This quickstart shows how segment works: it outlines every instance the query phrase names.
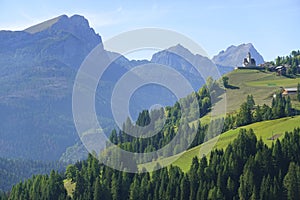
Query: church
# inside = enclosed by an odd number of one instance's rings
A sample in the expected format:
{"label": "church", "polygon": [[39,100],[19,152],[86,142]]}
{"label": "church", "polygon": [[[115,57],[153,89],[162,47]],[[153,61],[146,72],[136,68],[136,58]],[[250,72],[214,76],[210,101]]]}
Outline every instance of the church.
{"label": "church", "polygon": [[251,55],[249,51],[246,58],[245,57],[243,63],[244,67],[256,67],[256,62],[254,58],[251,58]]}

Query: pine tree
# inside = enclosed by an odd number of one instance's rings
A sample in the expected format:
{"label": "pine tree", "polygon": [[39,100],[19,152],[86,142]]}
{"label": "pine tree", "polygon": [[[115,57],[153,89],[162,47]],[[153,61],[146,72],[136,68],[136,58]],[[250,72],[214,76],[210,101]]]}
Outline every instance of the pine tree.
{"label": "pine tree", "polygon": [[261,183],[260,194],[260,199],[274,199],[272,195],[271,188],[271,180],[269,174],[266,178],[266,176],[264,176]]}
{"label": "pine tree", "polygon": [[223,84],[225,88],[228,88],[229,84],[229,78],[227,76],[223,76],[222,78]]}
{"label": "pine tree", "polygon": [[49,178],[48,188],[49,190],[49,199],[52,200],[56,200],[62,198],[66,196],[66,191],[63,184],[63,180],[61,176],[57,173],[55,171],[51,171]]}
{"label": "pine tree", "polygon": [[190,193],[190,183],[188,178],[186,174],[182,179],[180,185],[181,194],[181,198],[179,199],[184,200],[185,200],[189,199]]}
{"label": "pine tree", "polygon": [[254,176],[252,172],[248,170],[246,170],[240,178],[240,186],[238,190],[239,195],[239,199],[250,199],[250,198],[252,194],[253,188],[253,176]]}
{"label": "pine tree", "polygon": [[150,124],[151,119],[150,118],[149,111],[147,110],[143,110],[139,115],[137,120],[136,123],[138,126],[143,126],[141,127],[146,126],[149,124]]}
{"label": "pine tree", "polygon": [[218,190],[216,186],[213,187],[213,188],[209,190],[208,194],[208,198],[207,199],[209,200],[213,200],[218,199]]}
{"label": "pine tree", "polygon": [[76,174],[76,183],[75,190],[73,194],[74,199],[82,199],[85,191],[85,181],[81,173],[82,172],[77,171]]}
{"label": "pine tree", "polygon": [[257,191],[256,186],[254,186],[251,197],[250,196],[250,200],[259,200],[259,196]]}
{"label": "pine tree", "polygon": [[224,200],[225,198],[222,193],[222,192],[220,188],[218,188],[217,191],[217,197],[216,195],[217,198],[216,199],[220,200]]}
{"label": "pine tree", "polygon": [[262,121],[263,117],[262,116],[262,111],[260,106],[258,105],[255,111],[255,122],[259,122]]}
{"label": "pine tree", "polygon": [[226,196],[228,199],[232,199],[235,193],[235,184],[231,177],[228,177],[227,182],[226,188],[227,190],[227,194]]}
{"label": "pine tree", "polygon": [[240,108],[240,110],[237,117],[237,125],[240,126],[250,124],[252,121],[252,117],[251,110],[247,103],[243,103]]}
{"label": "pine tree", "polygon": [[290,96],[288,96],[285,104],[285,115],[287,116],[291,116],[292,114],[292,108]]}
{"label": "pine tree", "polygon": [[66,169],[65,175],[67,179],[69,179],[73,182],[77,181],[75,180],[76,178],[76,173],[77,169],[75,165],[68,165]]}
{"label": "pine tree", "polygon": [[295,200],[299,198],[300,196],[300,189],[299,178],[300,171],[299,166],[292,162],[289,166],[288,172],[284,178],[284,185],[287,190],[287,196],[289,200]]}
{"label": "pine tree", "polygon": [[128,197],[129,195],[130,183],[131,185],[133,175],[129,173],[123,172],[122,173],[122,181],[121,196],[124,197]]}
{"label": "pine tree", "polygon": [[135,177],[133,182],[130,187],[130,192],[129,199],[132,200],[140,199],[140,195],[139,184],[140,184],[138,180],[139,179]]}
{"label": "pine tree", "polygon": [[300,83],[298,83],[297,88],[297,98],[300,103]]}
{"label": "pine tree", "polygon": [[[196,156],[193,160],[193,163],[192,166],[189,172],[190,188],[190,197],[189,199],[191,200],[196,199],[197,191],[199,183],[198,183],[199,181],[197,176],[197,172],[199,163],[198,163],[198,159],[195,161],[195,158],[197,158]],[[197,164],[194,163],[194,162],[197,162]],[[196,164],[198,166],[195,166]]]}
{"label": "pine tree", "polygon": [[147,194],[149,193],[148,188],[149,190],[149,181],[150,177],[148,173],[146,173],[145,175],[144,173],[141,183],[140,191],[141,195],[142,198],[140,199],[147,199]]}
{"label": "pine tree", "polygon": [[118,137],[117,132],[114,128],[114,130],[112,130],[110,137],[110,141],[114,144],[118,144]]}
{"label": "pine tree", "polygon": [[119,173],[121,172],[115,172],[114,174],[113,172],[111,187],[112,199],[114,200],[118,200],[120,199],[121,189],[120,184],[121,184]]}
{"label": "pine tree", "polygon": [[101,200],[101,193],[102,193],[101,189],[100,180],[98,176],[95,182],[94,189],[94,200]]}
{"label": "pine tree", "polygon": [[247,97],[247,101],[246,101],[248,106],[249,106],[250,109],[253,109],[255,104],[255,103],[254,99],[252,95],[248,95]]}

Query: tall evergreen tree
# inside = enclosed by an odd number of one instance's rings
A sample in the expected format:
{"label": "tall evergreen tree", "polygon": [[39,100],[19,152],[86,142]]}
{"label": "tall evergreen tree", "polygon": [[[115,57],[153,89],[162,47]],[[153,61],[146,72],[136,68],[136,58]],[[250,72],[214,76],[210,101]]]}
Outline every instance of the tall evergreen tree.
{"label": "tall evergreen tree", "polygon": [[140,192],[139,187],[140,184],[138,178],[135,177],[132,184],[131,184],[130,188],[130,192],[129,199],[132,200],[140,199],[140,194],[141,196]]}
{"label": "tall evergreen tree", "polygon": [[181,195],[180,199],[183,200],[185,200],[189,199],[190,193],[190,183],[187,175],[183,176],[183,177],[180,184]]}
{"label": "tall evergreen tree", "polygon": [[76,176],[76,183],[75,190],[73,194],[74,199],[82,199],[85,191],[86,187],[85,181],[82,175],[82,172],[77,171]]}
{"label": "tall evergreen tree", "polygon": [[300,83],[298,83],[297,88],[297,98],[300,103]]}
{"label": "tall evergreen tree", "polygon": [[102,193],[101,189],[100,180],[98,176],[95,182],[94,189],[94,200],[101,200],[101,194],[102,196],[101,192]]}
{"label": "tall evergreen tree", "polygon": [[237,116],[237,125],[239,126],[246,125],[252,122],[252,117],[251,110],[247,103],[243,103],[240,108],[240,110]]}
{"label": "tall evergreen tree", "polygon": [[288,96],[285,104],[285,116],[291,116],[292,114],[292,108],[290,96]]}
{"label": "tall evergreen tree", "polygon": [[120,187],[121,182],[120,175],[119,177],[120,172],[115,172],[117,173],[113,173],[112,179],[111,186],[112,199],[115,200],[119,200],[121,196],[120,197],[121,193],[121,185]]}
{"label": "tall evergreen tree", "polygon": [[300,195],[300,184],[299,180],[300,170],[299,166],[297,166],[293,161],[289,166],[288,172],[284,178],[284,185],[287,191],[287,196],[289,200],[294,200],[299,199]]}
{"label": "tall evergreen tree", "polygon": [[255,104],[255,102],[253,96],[254,95],[248,95],[247,97],[247,101],[246,101],[250,109],[253,109]]}

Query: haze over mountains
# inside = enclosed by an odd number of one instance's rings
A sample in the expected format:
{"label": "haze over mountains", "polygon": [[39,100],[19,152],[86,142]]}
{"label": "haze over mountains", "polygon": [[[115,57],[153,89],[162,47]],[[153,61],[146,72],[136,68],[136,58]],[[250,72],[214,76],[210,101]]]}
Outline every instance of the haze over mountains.
{"label": "haze over mountains", "polygon": [[[63,15],[21,31],[0,31],[0,121],[1,130],[0,135],[0,157],[21,157],[26,159],[49,160],[58,160],[67,148],[79,142],[72,116],[72,92],[74,80],[78,69],[83,61],[90,51],[102,42],[100,35],[96,34],[84,17],[77,15],[70,17]],[[249,50],[259,65],[264,60],[251,44],[230,47],[212,59],[199,55],[195,55],[180,45],[155,53],[150,61],[131,61],[122,56],[112,63],[100,82],[99,87],[105,93],[98,93],[99,100],[97,106],[101,113],[99,118],[104,120],[108,130],[115,125],[110,122],[112,115],[107,107],[115,83],[120,77],[133,67],[143,63],[154,63],[167,65],[172,67],[190,81],[194,90],[198,90],[204,83],[204,79],[196,72],[193,66],[200,67],[204,74],[209,74],[215,61],[221,74],[230,71],[241,62]],[[139,90],[133,100],[134,106],[131,110],[135,116],[141,109],[149,108],[153,103],[158,102],[163,105],[172,105],[176,100],[172,94],[165,89],[154,86]],[[180,52],[194,62],[190,63],[175,53]],[[114,53],[106,52],[108,56]]]}

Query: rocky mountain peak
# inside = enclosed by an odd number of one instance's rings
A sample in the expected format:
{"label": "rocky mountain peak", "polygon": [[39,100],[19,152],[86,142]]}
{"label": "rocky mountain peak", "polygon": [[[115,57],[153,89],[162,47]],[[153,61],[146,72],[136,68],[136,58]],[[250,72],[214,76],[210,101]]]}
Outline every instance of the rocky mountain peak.
{"label": "rocky mountain peak", "polygon": [[63,15],[59,16],[41,23],[28,28],[23,31],[32,34],[52,34],[59,33],[63,32],[68,33],[73,35],[82,41],[88,46],[91,48],[93,48],[95,44],[98,44],[102,42],[101,37],[97,34],[95,33],[94,29],[90,27],[88,20],[82,16],[78,15],[74,15],[70,17],[66,15]]}
{"label": "rocky mountain peak", "polygon": [[218,65],[225,66],[235,67],[238,66],[242,66],[243,60],[247,55],[249,51],[250,52],[253,59],[254,58],[256,60],[256,64],[258,65],[264,63],[264,59],[263,58],[257,51],[252,43],[246,43],[236,46],[232,45],[225,50],[226,51],[222,50],[218,55],[214,56],[212,60]]}
{"label": "rocky mountain peak", "polygon": [[180,44],[178,44],[176,45],[171,47],[166,50],[180,55],[192,55],[192,53],[186,48]]}
{"label": "rocky mountain peak", "polygon": [[49,30],[56,30],[56,31],[60,30],[61,31],[72,32],[77,28],[86,29],[90,29],[90,27],[87,19],[86,19],[82,16],[78,15],[74,15],[70,17],[69,17],[66,15],[62,15],[30,27],[24,30],[24,31],[29,33],[34,34],[44,31]]}
{"label": "rocky mountain peak", "polygon": [[34,25],[24,30],[24,32],[31,33],[29,34],[34,34],[39,32],[44,31],[50,28],[63,18],[68,16],[64,15],[61,15],[61,16],[56,17],[52,19],[45,21],[36,25]]}

